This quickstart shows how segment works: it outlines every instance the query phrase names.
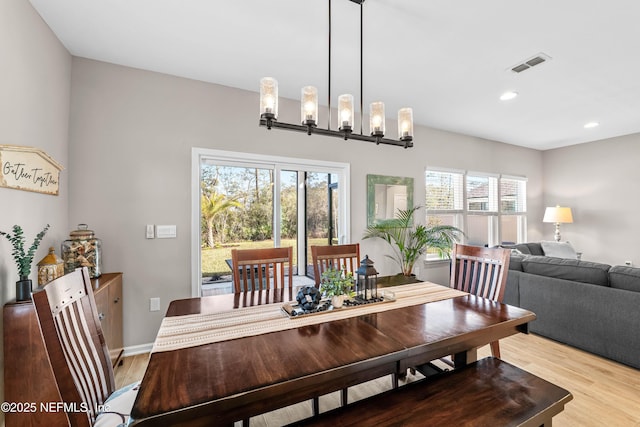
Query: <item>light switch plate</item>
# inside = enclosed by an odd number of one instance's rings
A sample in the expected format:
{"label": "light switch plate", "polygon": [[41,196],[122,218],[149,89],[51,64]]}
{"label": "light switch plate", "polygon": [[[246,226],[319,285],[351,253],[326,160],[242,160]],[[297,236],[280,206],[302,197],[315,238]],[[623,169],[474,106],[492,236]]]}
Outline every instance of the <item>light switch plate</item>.
{"label": "light switch plate", "polygon": [[156,228],[156,237],[159,238],[176,238],[177,233],[176,229],[176,225],[157,225]]}
{"label": "light switch plate", "polygon": [[153,224],[147,224],[146,227],[146,237],[147,239],[151,239],[155,238],[155,228]]}

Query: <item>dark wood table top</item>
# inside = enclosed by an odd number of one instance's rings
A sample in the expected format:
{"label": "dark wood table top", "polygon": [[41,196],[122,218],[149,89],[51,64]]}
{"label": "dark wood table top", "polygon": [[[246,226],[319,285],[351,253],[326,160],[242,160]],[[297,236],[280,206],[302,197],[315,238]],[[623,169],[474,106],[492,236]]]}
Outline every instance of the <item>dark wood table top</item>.
{"label": "dark wood table top", "polygon": [[201,314],[214,313],[246,307],[275,303],[281,303],[295,300],[296,293],[296,289],[281,288],[275,289],[225,294],[195,298],[191,298],[171,301],[165,316],[169,317],[193,314]]}
{"label": "dark wood table top", "polygon": [[[529,311],[468,295],[455,298],[271,333],[170,351],[152,353],[131,415],[141,425],[158,425],[187,424],[188,420],[196,420],[192,425],[226,424],[391,373],[457,352],[463,352],[524,330],[528,322],[535,319],[535,315]],[[271,290],[172,301],[166,316],[213,313],[240,307],[292,300],[288,290]]]}

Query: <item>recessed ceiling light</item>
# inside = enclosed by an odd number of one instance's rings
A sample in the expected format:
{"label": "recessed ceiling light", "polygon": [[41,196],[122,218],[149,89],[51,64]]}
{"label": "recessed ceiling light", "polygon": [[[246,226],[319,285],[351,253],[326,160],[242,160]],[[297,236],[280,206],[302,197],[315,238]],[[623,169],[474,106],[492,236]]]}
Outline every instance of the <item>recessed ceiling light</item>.
{"label": "recessed ceiling light", "polygon": [[518,93],[513,91],[507,91],[500,96],[500,100],[505,101],[513,99],[517,97],[518,95]]}
{"label": "recessed ceiling light", "polygon": [[599,126],[599,122],[589,122],[584,125],[585,130],[586,129],[594,128],[598,126]]}

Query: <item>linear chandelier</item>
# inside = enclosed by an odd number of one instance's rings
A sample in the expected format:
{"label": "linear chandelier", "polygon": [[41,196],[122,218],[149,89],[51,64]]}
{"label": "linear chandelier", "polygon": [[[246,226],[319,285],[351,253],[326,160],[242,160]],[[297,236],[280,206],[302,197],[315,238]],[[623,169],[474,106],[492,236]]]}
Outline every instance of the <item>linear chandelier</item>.
{"label": "linear chandelier", "polygon": [[404,147],[405,148],[413,147],[413,113],[412,108],[401,108],[398,112],[398,140],[385,138],[385,111],[383,102],[374,102],[370,103],[369,117],[370,135],[363,134],[363,6],[364,0],[349,0],[360,5],[360,134],[353,132],[355,111],[354,106],[354,97],[350,94],[343,94],[338,97],[338,130],[331,129],[331,0],[329,0],[329,14],[328,69],[328,124],[326,129],[318,128],[318,92],[316,86],[303,86],[301,93],[301,124],[286,123],[278,121],[278,81],[271,77],[265,77],[260,80],[260,118],[259,125],[270,129],[274,128],[322,135],[357,140]]}

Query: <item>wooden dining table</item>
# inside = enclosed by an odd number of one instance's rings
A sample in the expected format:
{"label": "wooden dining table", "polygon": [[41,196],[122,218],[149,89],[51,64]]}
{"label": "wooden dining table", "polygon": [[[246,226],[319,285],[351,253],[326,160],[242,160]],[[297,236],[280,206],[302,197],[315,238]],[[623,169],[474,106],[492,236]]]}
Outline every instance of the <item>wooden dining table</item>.
{"label": "wooden dining table", "polygon": [[[379,305],[385,310],[378,312],[369,308],[365,315],[353,310],[351,317],[334,319],[334,314],[314,314],[315,324],[297,324],[308,319],[285,318],[272,321],[286,329],[264,332],[252,330],[253,325],[247,325],[247,333],[206,343],[184,339],[186,346],[161,348],[162,326],[131,413],[135,426],[206,425],[225,425],[390,374],[395,378],[408,369],[451,354],[458,366],[475,361],[478,347],[520,332],[528,332],[527,323],[535,319],[535,313],[461,292],[443,299],[411,305],[400,304],[400,299]],[[217,315],[233,320],[257,310],[276,309],[289,301],[295,300],[295,291],[280,289],[185,299],[171,302],[163,323],[190,318],[193,330],[198,328],[198,319]],[[439,285],[425,282],[406,286],[438,293],[452,291]],[[267,321],[255,325],[265,326]]]}

